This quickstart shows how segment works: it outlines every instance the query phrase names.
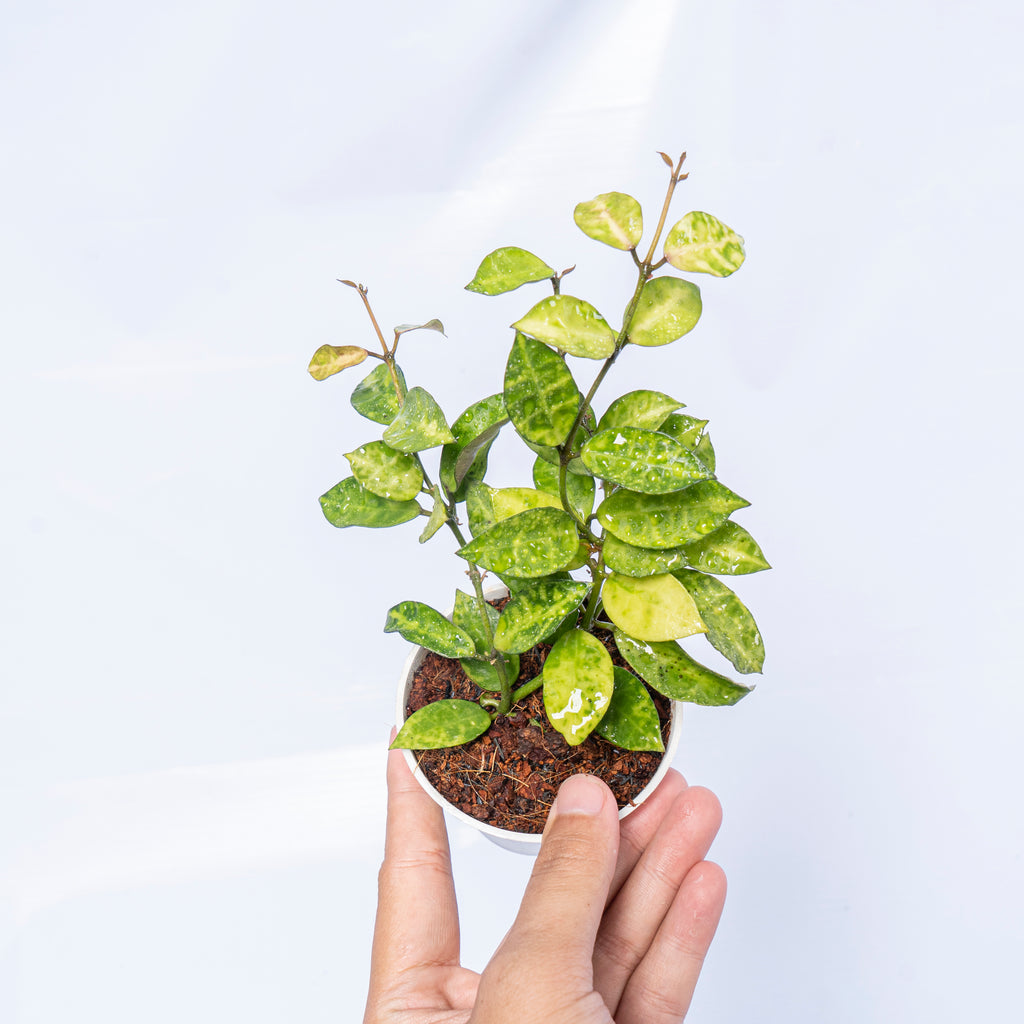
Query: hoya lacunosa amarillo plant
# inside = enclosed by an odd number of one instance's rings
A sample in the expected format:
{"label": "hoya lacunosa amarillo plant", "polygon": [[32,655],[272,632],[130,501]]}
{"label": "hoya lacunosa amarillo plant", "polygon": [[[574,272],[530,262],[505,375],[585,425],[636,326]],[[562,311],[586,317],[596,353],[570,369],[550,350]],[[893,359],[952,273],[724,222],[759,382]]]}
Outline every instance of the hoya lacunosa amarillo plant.
{"label": "hoya lacunosa amarillo plant", "polygon": [[[422,517],[421,544],[448,528],[467,567],[474,594],[456,590],[451,618],[417,600],[404,601],[389,610],[385,630],[459,663],[479,689],[479,700],[440,699],[408,717],[392,746],[413,749],[445,747],[471,742],[539,686],[549,723],[573,746],[595,733],[628,750],[662,750],[657,711],[641,679],[668,698],[706,705],[732,705],[753,688],[701,665],[676,641],[700,633],[744,675],[761,671],[765,652],[757,625],[739,597],[720,579],[769,568],[759,545],[731,515],[750,504],[719,480],[706,420],[684,411],[682,400],[658,390],[635,390],[615,398],[597,415],[596,396],[622,353],[677,342],[696,327],[703,307],[698,285],[672,272],[729,277],[745,259],[742,237],[707,212],[689,212],[664,233],[684,160],[660,154],[671,172],[667,193],[645,255],[640,254],[644,231],[641,204],[627,193],[609,192],[577,205],[573,219],[586,236],[622,252],[636,283],[617,328],[590,301],[562,292],[564,276],[531,252],[509,245],[486,255],[467,289],[490,297],[534,283],[552,289],[514,322],[500,390],[471,403],[451,424],[428,390],[408,384],[397,360],[398,345],[410,330],[444,331],[440,320],[397,326],[390,341],[380,329],[364,286],[348,281],[364,304],[381,350],[354,345],[324,345],[314,354],[308,372],[319,381],[373,358],[377,363],[350,396],[355,410],[384,429],[346,454],[352,473],[319,498],[325,516],[335,527],[394,527]],[[531,480],[518,487],[492,488],[486,480],[491,445],[509,427],[535,454]],[[517,686],[520,655],[542,641],[552,645],[540,675]],[[484,599],[483,578],[488,572],[506,584],[511,598],[500,613]],[[610,630],[622,658],[637,674],[616,665],[593,629]]]}

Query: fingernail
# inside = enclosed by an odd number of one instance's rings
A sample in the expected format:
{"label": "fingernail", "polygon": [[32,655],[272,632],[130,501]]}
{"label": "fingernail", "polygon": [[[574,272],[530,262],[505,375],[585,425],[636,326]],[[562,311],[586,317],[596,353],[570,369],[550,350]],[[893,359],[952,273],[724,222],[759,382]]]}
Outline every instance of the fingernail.
{"label": "fingernail", "polygon": [[576,814],[597,815],[603,807],[605,798],[605,788],[600,781],[590,775],[574,775],[565,781],[560,788],[556,797],[555,810],[558,814]]}

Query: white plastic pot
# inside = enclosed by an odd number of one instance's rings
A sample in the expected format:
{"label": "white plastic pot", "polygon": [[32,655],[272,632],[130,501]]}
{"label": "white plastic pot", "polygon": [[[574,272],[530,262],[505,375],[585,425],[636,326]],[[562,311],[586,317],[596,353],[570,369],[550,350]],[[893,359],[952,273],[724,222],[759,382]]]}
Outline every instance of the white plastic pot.
{"label": "white plastic pot", "polygon": [[[420,769],[413,751],[404,749],[403,753],[414,776],[430,797],[447,813],[478,831],[503,849],[534,856],[540,848],[541,835],[516,832],[495,827],[470,816],[447,801],[433,786]],[[672,702],[669,737],[662,760],[653,778],[635,798],[633,803],[619,810],[620,819],[624,818],[653,793],[670,768],[678,747],[682,720],[682,705],[678,702]],[[404,666],[397,693],[396,722],[401,723],[405,720],[407,702],[414,677],[428,651],[421,647],[413,650]]]}

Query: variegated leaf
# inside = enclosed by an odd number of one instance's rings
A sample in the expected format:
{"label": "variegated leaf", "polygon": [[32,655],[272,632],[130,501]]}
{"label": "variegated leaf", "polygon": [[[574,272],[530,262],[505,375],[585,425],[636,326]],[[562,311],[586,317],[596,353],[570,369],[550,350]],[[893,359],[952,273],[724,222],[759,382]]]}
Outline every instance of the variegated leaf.
{"label": "variegated leaf", "polygon": [[457,552],[462,557],[488,570],[517,577],[536,578],[565,568],[573,559],[579,546],[579,537],[571,517],[563,511],[551,508],[538,508],[525,511],[497,523]]}
{"label": "variegated leaf", "polygon": [[537,582],[515,594],[502,612],[495,634],[495,646],[501,651],[521,653],[528,650],[551,634],[568,615],[580,606],[591,590],[587,583],[572,581],[555,581],[545,580]]}
{"label": "variegated leaf", "polygon": [[650,694],[640,679],[621,666],[614,666],[614,688],[611,701],[602,718],[595,729],[596,734],[614,745],[624,749],[660,751],[664,750],[658,711]]}
{"label": "variegated leaf", "polygon": [[689,213],[674,225],[665,240],[664,255],[670,264],[681,271],[706,273],[720,277],[729,276],[741,266],[745,258],[742,237],[716,218],[706,213],[696,211]]}
{"label": "variegated leaf", "polygon": [[[455,624],[472,638],[476,647],[477,658],[460,658],[460,664],[468,677],[482,689],[494,692],[502,688],[496,667],[485,659],[493,655],[477,600],[457,590],[452,617]],[[520,660],[517,654],[505,654],[504,659],[510,684],[517,679],[520,669]],[[487,616],[492,636],[497,626],[500,612],[489,603],[485,603],[484,611]]]}
{"label": "variegated leaf", "polygon": [[485,257],[478,268],[472,281],[466,286],[466,290],[492,296],[513,290],[527,283],[553,278],[557,272],[529,251],[513,246],[496,249]]}
{"label": "variegated leaf", "polygon": [[417,501],[395,501],[375,495],[364,487],[353,477],[348,477],[320,497],[319,501],[324,515],[331,524],[340,528],[354,526],[382,528],[398,525],[417,517],[422,511]]}
{"label": "variegated leaf", "polygon": [[661,392],[649,390],[635,390],[621,396],[613,401],[599,421],[598,430],[602,430],[625,426],[655,430],[659,430],[663,422],[676,410],[683,407],[682,403]]}
{"label": "variegated leaf", "polygon": [[609,532],[604,536],[602,546],[602,556],[606,565],[617,573],[634,577],[644,577],[684,568],[690,564],[686,553],[689,549],[685,547],[658,549],[638,547],[626,543]]}
{"label": "variegated leaf", "polygon": [[[592,514],[595,496],[595,485],[593,477],[580,475],[569,472],[566,476],[566,484],[567,496],[571,505],[577,512],[581,519],[585,520]],[[542,457],[538,457],[535,461],[532,474],[535,485],[538,489],[560,498],[559,467],[548,462]]]}
{"label": "variegated leaf", "polygon": [[590,303],[570,295],[554,295],[540,301],[523,318],[511,325],[524,335],[573,355],[590,359],[606,359],[615,349],[615,333],[602,316]]}
{"label": "variegated leaf", "polygon": [[692,331],[701,316],[702,306],[699,288],[690,282],[670,277],[656,277],[645,284],[628,330],[628,340],[634,344],[647,347],[663,346]]}
{"label": "variegated leaf", "polygon": [[734,704],[751,692],[753,687],[739,684],[701,665],[692,658],[675,641],[661,642],[640,641],[616,630],[614,635],[617,648],[627,662],[651,687],[670,699],[708,706],[724,706]]}
{"label": "variegated leaf", "polygon": [[474,655],[476,650],[473,639],[465,632],[456,626],[440,612],[422,602],[404,601],[392,607],[389,611],[384,629],[385,633],[398,632],[404,639],[449,658],[460,658]]}
{"label": "variegated leaf", "polygon": [[664,433],[678,441],[684,448],[693,451],[696,447],[708,422],[683,413],[674,413],[666,418],[657,429],[660,433]]}
{"label": "variegated leaf", "polygon": [[564,442],[578,412],[582,398],[567,366],[557,354],[539,341],[517,332],[506,366],[504,381],[504,405],[518,433],[529,442],[545,446],[556,446]]}
{"label": "variegated leaf", "polygon": [[593,635],[577,629],[564,635],[554,644],[543,666],[543,697],[546,714],[551,724],[571,746],[579,745],[594,729],[607,709],[614,687],[613,663],[603,644]]}
{"label": "variegated leaf", "polygon": [[439,319],[432,319],[424,324],[402,324],[395,327],[394,330],[395,335],[400,336],[411,331],[422,330],[429,330],[437,332],[444,335],[444,327],[442,323]]}
{"label": "variegated leaf", "polygon": [[613,482],[634,491],[647,494],[663,494],[681,490],[709,475],[702,463],[674,439],[656,431],[624,426],[599,431],[583,445],[579,456],[596,477]]}
{"label": "variegated leaf", "polygon": [[743,575],[769,569],[769,565],[756,541],[742,526],[729,521],[700,540],[684,547],[687,564],[703,572],[722,575]]}
{"label": "variegated leaf", "polygon": [[448,510],[445,504],[439,487],[435,484],[431,490],[433,501],[433,507],[427,522],[419,538],[419,543],[425,543],[434,536],[447,520]]}
{"label": "variegated leaf", "polygon": [[610,192],[596,196],[593,200],[578,203],[574,211],[574,221],[581,230],[591,238],[620,250],[634,249],[641,239],[643,232],[643,221],[640,203],[633,197],[620,192]]}
{"label": "variegated leaf", "polygon": [[351,366],[357,365],[365,360],[368,356],[368,351],[364,348],[357,346],[333,346],[324,344],[318,348],[311,359],[308,368],[308,372],[314,379],[321,381]]}
{"label": "variegated leaf", "polygon": [[458,501],[464,500],[466,490],[471,484],[482,481],[486,469],[489,450],[501,426],[508,422],[502,394],[495,394],[473,404],[460,415],[450,427],[455,440],[443,446],[440,462],[439,476],[443,487]]}
{"label": "variegated leaf", "polygon": [[398,452],[382,441],[372,441],[345,455],[351,466],[354,476],[365,488],[382,497],[398,501],[412,500],[420,493],[423,483],[422,471],[415,457]]}
{"label": "variegated leaf", "polygon": [[438,749],[465,744],[479,737],[491,726],[491,717],[480,705],[472,701],[453,699],[443,699],[424,706],[408,717],[388,749]]}
{"label": "variegated leaf", "polygon": [[763,642],[755,621],[747,608],[732,590],[716,578],[691,570],[683,570],[674,574],[692,596],[700,615],[707,627],[707,636],[710,643],[731,662],[738,671],[745,674],[762,672],[764,657]]}
{"label": "variegated leaf", "polygon": [[454,441],[454,437],[447,425],[442,411],[431,395],[422,387],[414,387],[408,393],[397,416],[383,434],[384,441],[400,452],[411,453],[429,449]]}
{"label": "variegated leaf", "polygon": [[355,388],[350,399],[352,406],[363,416],[379,423],[390,424],[398,414],[407,391],[404,375],[396,363],[394,369],[398,384],[398,390],[387,365],[382,362],[371,371]]}

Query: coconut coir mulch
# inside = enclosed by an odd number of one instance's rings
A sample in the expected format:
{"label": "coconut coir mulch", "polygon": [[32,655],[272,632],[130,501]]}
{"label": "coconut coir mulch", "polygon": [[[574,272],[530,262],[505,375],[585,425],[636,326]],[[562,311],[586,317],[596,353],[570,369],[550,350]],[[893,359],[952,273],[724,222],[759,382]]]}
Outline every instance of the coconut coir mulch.
{"label": "coconut coir mulch", "polygon": [[[593,734],[579,746],[571,747],[549,723],[544,712],[541,689],[516,704],[509,716],[497,719],[485,735],[460,747],[414,752],[429,782],[452,804],[473,817],[497,827],[525,833],[541,833],[560,783],[574,773],[597,774],[610,786],[620,808],[631,802],[654,775],[664,755],[660,752],[622,750]],[[449,698],[477,700],[481,691],[464,673],[458,661],[428,652],[414,678],[407,704],[407,715],[435,700]],[[522,655],[518,686],[539,675],[550,647],[540,644]],[[667,742],[670,701],[651,690],[660,717],[663,740]],[[626,667],[609,634],[595,633],[609,649],[614,663]]]}

